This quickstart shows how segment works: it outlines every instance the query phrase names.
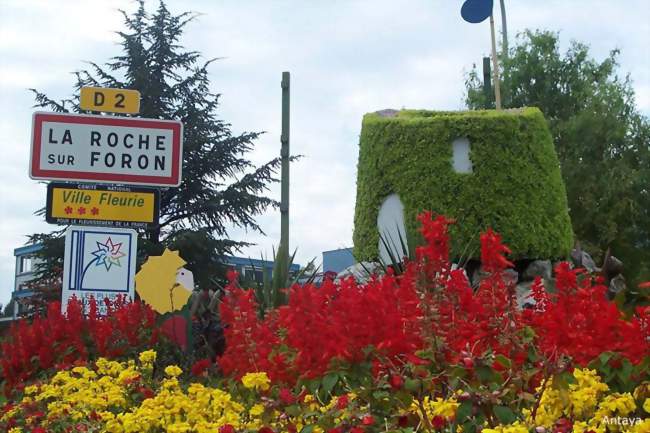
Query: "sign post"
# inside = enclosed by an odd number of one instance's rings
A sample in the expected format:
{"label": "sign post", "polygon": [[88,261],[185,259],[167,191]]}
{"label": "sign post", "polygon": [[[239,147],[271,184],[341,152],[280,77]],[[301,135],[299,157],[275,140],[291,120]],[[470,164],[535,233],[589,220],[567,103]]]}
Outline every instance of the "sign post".
{"label": "sign post", "polygon": [[[137,233],[134,229],[155,229],[159,227],[160,195],[159,190],[128,186],[163,187],[178,187],[182,177],[183,126],[180,121],[99,115],[86,115],[46,112],[35,112],[33,118],[29,177],[38,180],[65,181],[49,183],[47,192],[46,221],[50,223],[70,225],[66,231],[61,310],[66,314],[69,301],[74,297],[81,301],[86,313],[91,299],[96,300],[99,314],[106,314],[105,299],[113,300],[120,295],[133,300],[137,249]],[[84,110],[115,113],[138,114],[140,107],[140,93],[136,90],[83,87],[80,93],[80,108]]]}

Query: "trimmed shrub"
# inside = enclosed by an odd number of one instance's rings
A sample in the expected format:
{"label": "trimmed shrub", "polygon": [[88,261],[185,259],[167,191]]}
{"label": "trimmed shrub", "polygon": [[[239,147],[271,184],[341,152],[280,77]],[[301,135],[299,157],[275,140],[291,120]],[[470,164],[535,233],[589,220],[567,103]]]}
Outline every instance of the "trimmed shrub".
{"label": "trimmed shrub", "polygon": [[[428,210],[455,218],[460,224],[454,225],[451,234],[456,241],[452,247],[452,255],[478,257],[479,245],[479,232],[489,227],[501,233],[505,242],[512,248],[512,259],[565,257],[573,245],[573,236],[568,211],[565,187],[561,177],[560,166],[545,119],[537,107],[498,111],[440,112],[417,110],[371,113],[364,116],[360,140],[354,234],[355,255],[360,261],[377,258],[379,236],[377,225],[378,211],[384,199],[392,193],[398,194],[403,204],[409,236],[416,233],[415,221],[418,213]],[[459,138],[468,138],[470,146],[471,174],[454,171],[452,142]]]}

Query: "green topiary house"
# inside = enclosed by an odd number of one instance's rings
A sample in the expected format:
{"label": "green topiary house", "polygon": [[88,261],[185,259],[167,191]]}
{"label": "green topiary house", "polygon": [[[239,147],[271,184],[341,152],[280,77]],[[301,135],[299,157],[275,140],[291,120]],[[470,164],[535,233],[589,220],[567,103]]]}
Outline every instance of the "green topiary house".
{"label": "green topiary house", "polygon": [[397,195],[402,204],[406,231],[410,235],[417,233],[416,215],[424,209],[455,218],[458,222],[452,230],[454,255],[479,257],[479,233],[490,227],[502,234],[504,241],[512,250],[514,259],[567,257],[573,243],[565,189],[561,176],[559,163],[545,119],[537,107],[500,111],[439,112],[418,110],[385,110],[364,115],[360,140],[354,234],[355,255],[358,260],[375,259],[378,255],[379,232],[378,227],[378,213],[387,197]]}

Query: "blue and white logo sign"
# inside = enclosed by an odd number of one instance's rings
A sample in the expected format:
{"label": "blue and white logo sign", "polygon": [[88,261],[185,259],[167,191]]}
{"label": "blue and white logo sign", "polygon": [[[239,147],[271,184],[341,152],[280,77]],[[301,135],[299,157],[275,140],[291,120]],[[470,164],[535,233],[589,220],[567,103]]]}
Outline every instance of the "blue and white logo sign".
{"label": "blue and white logo sign", "polygon": [[104,313],[106,309],[104,298],[114,299],[121,294],[132,300],[134,293],[134,283],[137,248],[137,232],[129,229],[123,229],[71,226],[66,232],[63,281],[62,306],[62,311],[66,312],[69,299],[74,296],[83,302],[85,312],[91,297],[95,298],[100,313]]}

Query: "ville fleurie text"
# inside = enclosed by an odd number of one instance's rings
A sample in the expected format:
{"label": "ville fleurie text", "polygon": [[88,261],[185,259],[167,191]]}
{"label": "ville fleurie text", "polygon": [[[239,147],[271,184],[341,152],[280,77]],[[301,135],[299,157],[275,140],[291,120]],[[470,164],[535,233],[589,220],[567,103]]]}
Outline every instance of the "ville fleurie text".
{"label": "ville fleurie text", "polygon": [[159,195],[158,191],[150,189],[129,187],[105,186],[86,184],[77,185],[62,183],[52,183],[48,185],[46,212],[46,222],[65,225],[74,224],[130,228],[155,228],[158,223]]}

